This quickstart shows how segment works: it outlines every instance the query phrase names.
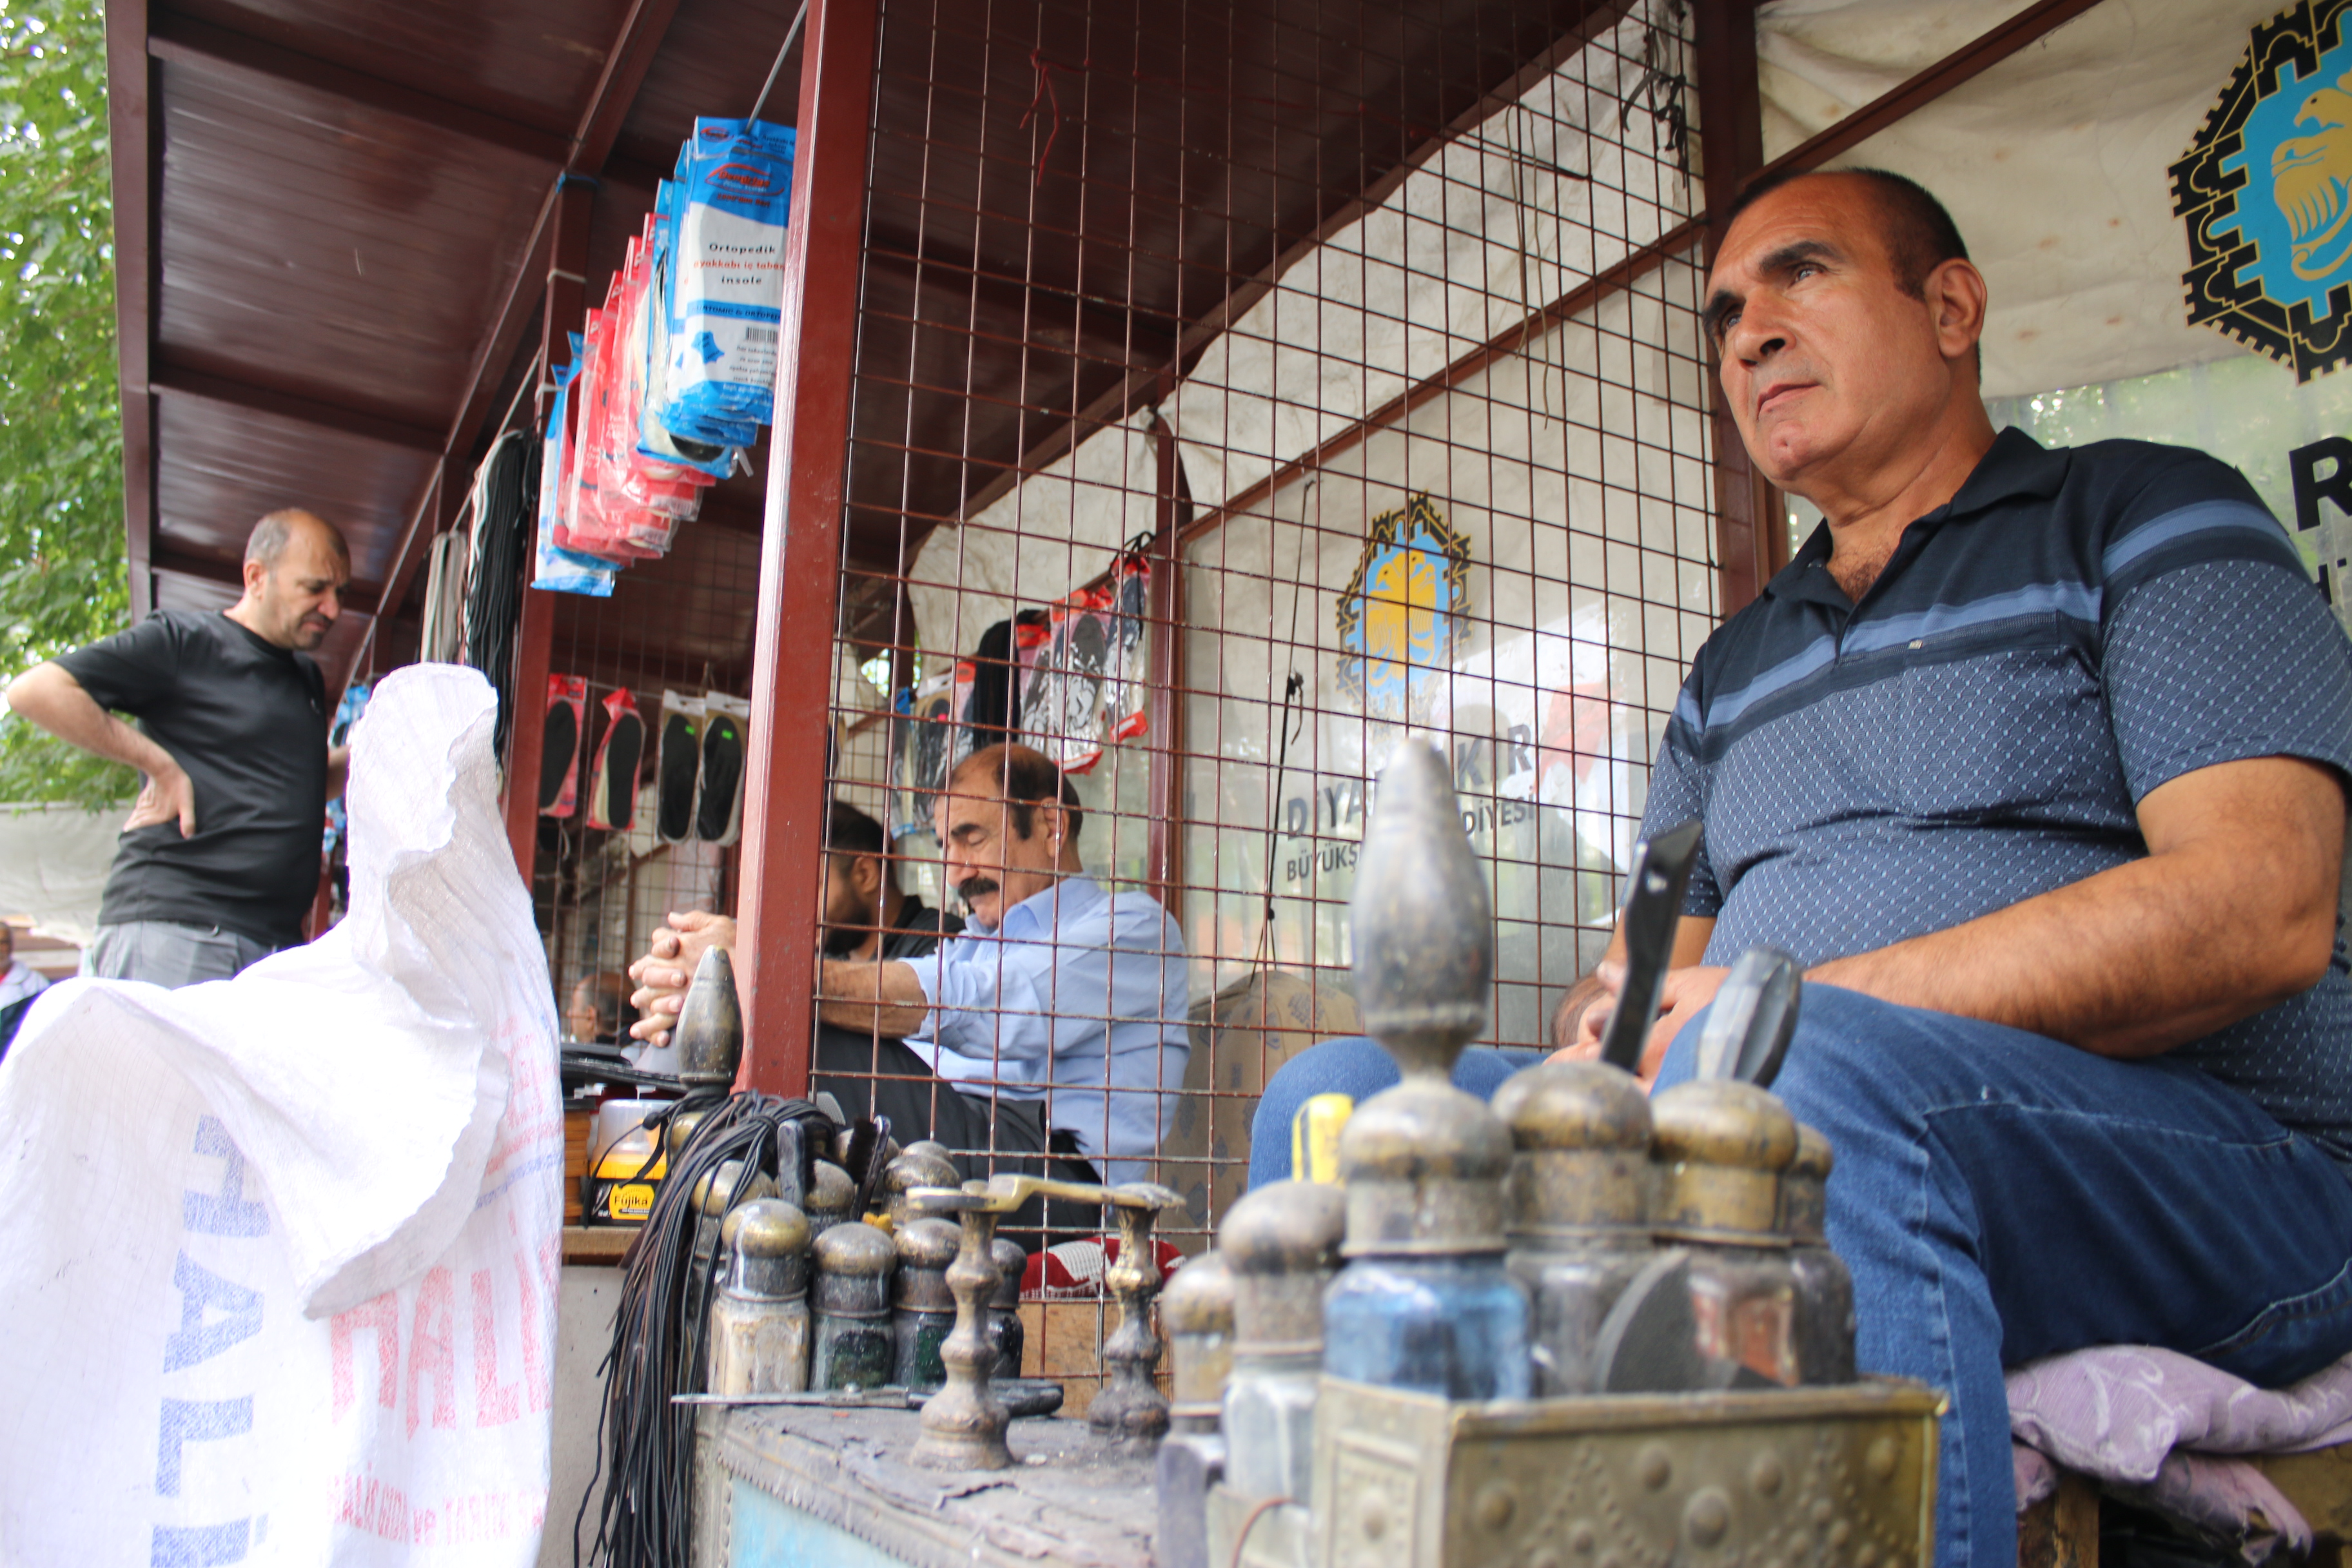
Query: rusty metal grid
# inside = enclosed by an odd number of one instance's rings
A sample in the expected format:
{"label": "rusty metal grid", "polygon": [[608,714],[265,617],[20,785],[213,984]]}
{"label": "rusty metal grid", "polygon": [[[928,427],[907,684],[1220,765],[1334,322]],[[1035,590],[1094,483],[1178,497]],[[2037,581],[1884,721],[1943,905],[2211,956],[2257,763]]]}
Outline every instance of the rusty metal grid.
{"label": "rusty metal grid", "polygon": [[[1372,775],[1400,738],[1416,732],[1445,749],[1494,898],[1498,953],[1491,1044],[1544,1046],[1552,1005],[1604,944],[1655,742],[1688,662],[1718,614],[1696,182],[1687,174],[1689,24],[1676,5],[1559,8],[1546,29],[1588,41],[1447,126],[1381,124],[1415,150],[1367,207],[1272,236],[1276,265],[1188,247],[1188,226],[1154,227],[1157,193],[1129,184],[1160,133],[1229,143],[1242,121],[1279,139],[1285,102],[1333,107],[1328,79],[1220,97],[1213,49],[1139,63],[1106,46],[1129,12],[1108,2],[945,15],[934,0],[887,0],[882,8],[833,704],[832,791],[887,823],[900,886],[937,908],[955,900],[902,754],[972,658],[990,626],[1118,583],[1123,559],[1143,567],[1148,690],[1123,708],[1141,731],[1123,740],[1039,736],[1100,757],[1078,773],[1085,869],[1118,894],[1158,899],[1181,931],[1187,991],[1158,1015],[1190,1047],[1183,1075],[1162,1071],[1163,1131],[1149,1172],[1185,1195],[1175,1239],[1192,1249],[1244,1186],[1250,1116],[1264,1079],[1315,1038],[1352,1032],[1346,909]],[[1463,542],[1459,580],[1382,582],[1367,536],[1391,513]],[[1276,144],[1240,159],[1200,221],[1229,240],[1244,185],[1272,212],[1298,170]],[[1030,1093],[1034,1070],[1002,1051],[929,1093]],[[1330,37],[1375,37],[1383,7],[1323,5],[1312,13]],[[1057,1023],[1110,1022],[1103,1002],[1056,998]],[[1004,1000],[994,1035],[1027,1028],[1033,1000]],[[973,743],[960,715],[931,725],[951,748]],[[1148,113],[1146,100],[1174,93],[1184,112]],[[1108,1122],[1070,1129],[1099,1150]]]}

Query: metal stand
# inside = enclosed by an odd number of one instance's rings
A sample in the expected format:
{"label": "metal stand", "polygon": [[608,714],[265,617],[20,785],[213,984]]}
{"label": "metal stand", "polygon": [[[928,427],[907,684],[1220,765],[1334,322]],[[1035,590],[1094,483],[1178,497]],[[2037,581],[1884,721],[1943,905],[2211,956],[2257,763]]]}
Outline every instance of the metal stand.
{"label": "metal stand", "polygon": [[1156,1207],[1120,1207],[1115,1212],[1120,1233],[1120,1256],[1105,1277],[1122,1310],[1119,1326],[1103,1347],[1108,1379],[1087,1410],[1088,1424],[1099,1434],[1136,1443],[1154,1443],[1168,1432],[1171,1419],[1168,1403],[1152,1380],[1163,1346],[1151,1323],[1151,1308],[1162,1282],[1152,1241]]}
{"label": "metal stand", "polygon": [[1000,1279],[992,1255],[997,1213],[970,1205],[961,1211],[961,1247],[944,1278],[958,1304],[955,1328],[940,1350],[946,1383],[921,1410],[922,1435],[910,1458],[915,1465],[941,1469],[1003,1469],[1013,1463],[1003,1437],[1011,1415],[991,1390],[990,1375],[998,1353],[987,1331],[987,1304]]}
{"label": "metal stand", "polygon": [[[1022,1176],[1001,1176],[961,1188],[918,1187],[902,1194],[912,1214],[955,1215],[961,1223],[961,1247],[945,1279],[957,1302],[956,1327],[940,1349],[946,1384],[921,1409],[921,1436],[908,1460],[921,1467],[941,1469],[1003,1469],[1013,1463],[1003,1437],[1011,1417],[989,1384],[997,1352],[987,1330],[987,1304],[1001,1280],[992,1252],[997,1221],[1039,1194],[1118,1206],[1122,1233],[1122,1263],[1111,1279],[1126,1314],[1106,1358],[1115,1360],[1114,1383],[1097,1400],[1123,1396],[1138,1415],[1119,1426],[1121,1434],[1147,1439],[1167,1430],[1167,1407],[1150,1380],[1161,1348],[1150,1325],[1150,1301],[1160,1281],[1149,1240],[1156,1213],[1182,1202],[1172,1190],[1145,1183],[1108,1187]],[[1157,1412],[1146,1411],[1128,1385],[1138,1382]],[[1125,1285],[1118,1279],[1130,1258],[1139,1260]]]}

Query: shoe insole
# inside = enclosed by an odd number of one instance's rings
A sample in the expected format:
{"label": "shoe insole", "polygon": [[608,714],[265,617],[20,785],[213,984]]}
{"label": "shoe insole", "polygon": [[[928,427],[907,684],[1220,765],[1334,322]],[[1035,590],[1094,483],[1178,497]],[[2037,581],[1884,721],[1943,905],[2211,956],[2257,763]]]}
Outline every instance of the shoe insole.
{"label": "shoe insole", "polygon": [[741,730],[730,715],[713,714],[707,721],[702,745],[702,778],[695,836],[703,841],[715,842],[726,839],[732,826],[737,787],[740,780],[743,761]]}
{"label": "shoe insole", "polygon": [[667,842],[683,842],[688,836],[694,825],[695,793],[700,758],[699,740],[694,721],[684,713],[671,712],[665,718],[660,746],[656,817],[657,837]]}
{"label": "shoe insole", "polygon": [[594,802],[598,824],[621,832],[633,828],[638,772],[644,738],[643,721],[633,709],[615,714],[601,751]]}
{"label": "shoe insole", "polygon": [[576,755],[580,735],[580,715],[573,702],[561,698],[549,705],[543,734],[539,797],[540,811],[557,816],[570,816],[573,802],[564,799],[577,759]]}

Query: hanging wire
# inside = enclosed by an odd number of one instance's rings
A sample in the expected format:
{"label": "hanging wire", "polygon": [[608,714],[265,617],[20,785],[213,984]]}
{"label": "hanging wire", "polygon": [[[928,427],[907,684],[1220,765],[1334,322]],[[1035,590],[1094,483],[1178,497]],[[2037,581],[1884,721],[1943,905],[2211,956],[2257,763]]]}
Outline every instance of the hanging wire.
{"label": "hanging wire", "polygon": [[803,0],[748,118],[757,121],[782,71],[787,56],[801,34],[807,14],[807,0]]}

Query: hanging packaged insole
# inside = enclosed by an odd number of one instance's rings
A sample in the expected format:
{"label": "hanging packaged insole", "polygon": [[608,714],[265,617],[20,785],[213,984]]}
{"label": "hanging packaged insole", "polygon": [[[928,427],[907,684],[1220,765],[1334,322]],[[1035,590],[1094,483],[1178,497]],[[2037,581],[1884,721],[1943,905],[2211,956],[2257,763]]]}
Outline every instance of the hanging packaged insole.
{"label": "hanging packaged insole", "polygon": [[749,700],[711,691],[705,699],[707,715],[703,735],[701,773],[696,812],[695,837],[701,841],[720,846],[734,844],[740,835],[742,784],[748,742]]}
{"label": "hanging packaged insole", "polygon": [[1108,588],[1112,599],[1107,621],[1109,658],[1102,701],[1107,738],[1113,742],[1141,736],[1148,727],[1150,565],[1142,557],[1129,555],[1115,568]]}
{"label": "hanging packaged insole", "polygon": [[1101,760],[1102,698],[1110,649],[1111,590],[1079,589],[1054,605],[1050,611],[1051,641],[1035,665],[1022,700],[1023,731],[1029,744],[1048,756],[1066,774],[1086,773]]}
{"label": "hanging packaged insole", "polygon": [[893,839],[932,830],[932,802],[945,781],[951,747],[961,731],[955,721],[954,692],[951,674],[929,677],[911,690],[899,692],[892,729],[890,831]]}
{"label": "hanging packaged insole", "polygon": [[626,832],[634,826],[638,776],[646,730],[631,693],[623,689],[609,695],[601,703],[608,717],[607,729],[596,753],[587,817],[588,826]]}
{"label": "hanging packaged insole", "polygon": [[698,119],[690,155],[681,166],[682,201],[677,210],[663,424],[675,434],[718,445],[749,445],[772,416],[782,295],[783,255],[795,131],[764,121]]}
{"label": "hanging packaged insole", "polygon": [[704,699],[666,690],[662,699],[655,833],[661,842],[682,843],[692,836],[697,789],[701,763],[701,735],[705,713]]}
{"label": "hanging packaged insole", "polygon": [[574,814],[577,803],[578,757],[585,711],[586,682],[583,677],[550,675],[539,784],[539,808],[541,815],[568,818]]}

